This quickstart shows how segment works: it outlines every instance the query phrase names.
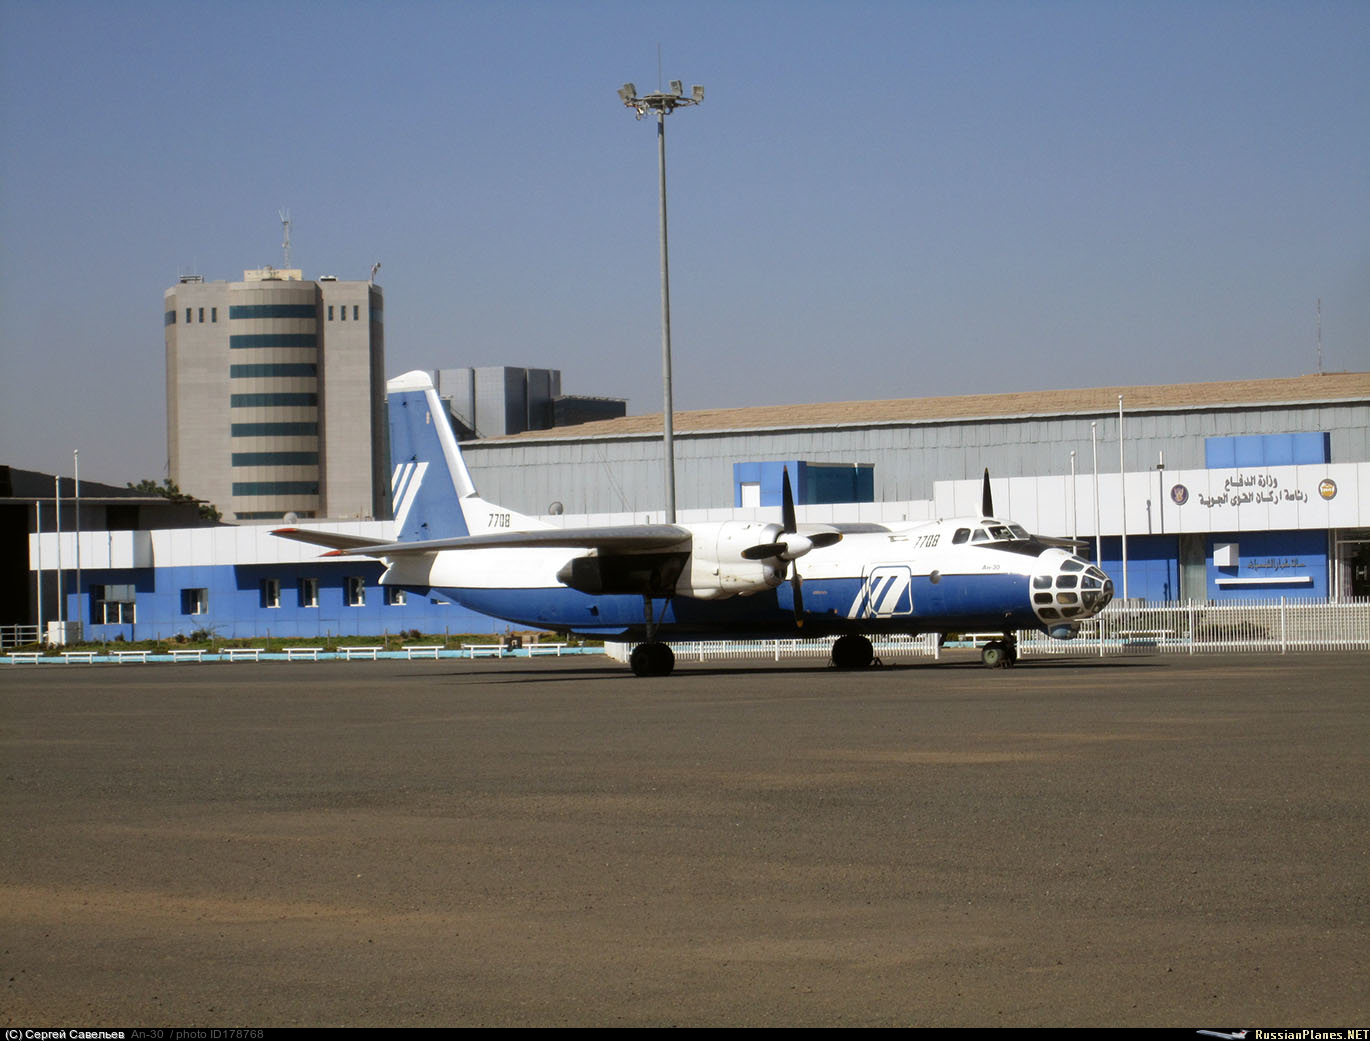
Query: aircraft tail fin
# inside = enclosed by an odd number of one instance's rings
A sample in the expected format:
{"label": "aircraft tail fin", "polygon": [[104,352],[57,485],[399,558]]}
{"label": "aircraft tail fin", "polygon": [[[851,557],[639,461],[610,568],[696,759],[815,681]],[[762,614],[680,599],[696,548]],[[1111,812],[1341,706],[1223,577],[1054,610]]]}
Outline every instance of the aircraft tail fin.
{"label": "aircraft tail fin", "polygon": [[444,407],[428,373],[417,369],[387,382],[392,470],[392,500],[396,542],[467,536],[470,531],[461,500],[476,497],[476,491],[462,457]]}
{"label": "aircraft tail fin", "polygon": [[515,531],[547,527],[544,523],[480,499],[463,459],[446,410],[428,373],[417,369],[388,381],[393,513],[397,543],[464,537],[498,530]]}

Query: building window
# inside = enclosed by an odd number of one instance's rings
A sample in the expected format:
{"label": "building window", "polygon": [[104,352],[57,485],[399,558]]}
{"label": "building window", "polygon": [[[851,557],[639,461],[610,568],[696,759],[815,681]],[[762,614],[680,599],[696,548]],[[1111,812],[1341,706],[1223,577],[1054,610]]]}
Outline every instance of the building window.
{"label": "building window", "polygon": [[319,481],[257,481],[255,482],[232,482],[232,493],[235,497],[300,495],[315,496],[319,494]]}
{"label": "building window", "polygon": [[317,466],[318,461],[318,452],[236,452],[231,454],[231,463],[233,467],[292,466]]}
{"label": "building window", "polygon": [[201,306],[198,310],[198,319],[199,323],[203,324],[205,315],[204,314],[204,308]]}
{"label": "building window", "polygon": [[365,605],[365,578],[360,576],[347,576],[345,580],[345,594],[347,607],[361,607]]}
{"label": "building window", "polygon": [[346,305],[341,305],[340,310],[340,320],[345,321],[347,320],[347,310]]}
{"label": "building window", "polygon": [[308,422],[283,422],[279,423],[231,423],[231,437],[286,436],[317,436],[319,424]]}
{"label": "building window", "polygon": [[185,321],[188,325],[192,320],[192,310],[189,306],[185,310]]}
{"label": "building window", "polygon": [[247,393],[230,395],[230,407],[235,408],[266,407],[318,407],[318,393],[298,393]]}
{"label": "building window", "polygon": [[334,305],[328,305],[327,321],[334,321]]}
{"label": "building window", "polygon": [[189,615],[203,615],[208,613],[208,588],[185,588],[181,590],[182,608],[182,613]]}
{"label": "building window", "polygon": [[354,321],[359,320],[359,305],[353,305],[353,314],[352,316]]}
{"label": "building window", "polygon": [[407,603],[406,590],[396,587],[386,587],[386,604],[392,606],[402,606]]}
{"label": "building window", "polygon": [[211,307],[211,323],[217,323],[217,307]]}
{"label": "building window", "polygon": [[230,349],[266,349],[270,348],[317,349],[317,335],[313,333],[262,333],[230,335],[229,340]]}
{"label": "building window", "polygon": [[317,319],[317,313],[314,303],[302,304],[264,304],[230,305],[229,320],[294,318]]}
{"label": "building window", "polygon": [[261,607],[269,609],[280,608],[280,580],[275,578],[267,578],[262,580],[261,587]]}
{"label": "building window", "polygon": [[93,588],[94,600],[92,615],[95,624],[132,624],[136,621],[135,600],[135,590],[132,584],[96,586]]}
{"label": "building window", "polygon": [[315,578],[301,578],[299,584],[299,602],[301,607],[310,608],[317,608],[319,604],[319,580]]}
{"label": "building window", "polygon": [[261,363],[259,364],[235,364],[230,366],[230,378],[290,378],[294,377],[313,378],[317,377],[317,363]]}

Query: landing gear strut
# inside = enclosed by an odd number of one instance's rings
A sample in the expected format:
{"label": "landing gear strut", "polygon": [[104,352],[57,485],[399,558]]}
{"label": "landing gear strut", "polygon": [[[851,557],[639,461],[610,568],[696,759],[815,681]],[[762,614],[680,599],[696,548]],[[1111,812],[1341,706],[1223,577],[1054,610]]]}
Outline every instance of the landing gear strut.
{"label": "landing gear strut", "polygon": [[869,639],[860,635],[845,635],[835,641],[832,648],[831,664],[836,668],[843,669],[865,668],[871,665],[874,659],[873,647]]}
{"label": "landing gear strut", "polygon": [[1004,639],[991,641],[984,646],[981,652],[982,664],[990,668],[1011,668],[1017,661],[1016,638],[1010,634],[1006,634]]}

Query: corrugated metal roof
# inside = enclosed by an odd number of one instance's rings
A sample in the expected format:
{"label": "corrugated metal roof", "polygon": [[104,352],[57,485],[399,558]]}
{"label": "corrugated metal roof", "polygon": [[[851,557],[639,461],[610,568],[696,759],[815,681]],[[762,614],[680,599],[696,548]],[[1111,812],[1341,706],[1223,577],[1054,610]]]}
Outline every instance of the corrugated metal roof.
{"label": "corrugated metal roof", "polygon": [[[1370,373],[1330,373],[1289,378],[1243,380],[1156,386],[1125,386],[1011,393],[678,411],[674,415],[674,434],[771,429],[793,429],[930,423],[1081,414],[1110,414],[1117,411],[1119,394],[1123,394],[1125,411],[1131,412],[1370,401]],[[660,413],[589,422],[572,426],[486,439],[490,441],[550,441],[629,437],[660,434],[662,422]]]}

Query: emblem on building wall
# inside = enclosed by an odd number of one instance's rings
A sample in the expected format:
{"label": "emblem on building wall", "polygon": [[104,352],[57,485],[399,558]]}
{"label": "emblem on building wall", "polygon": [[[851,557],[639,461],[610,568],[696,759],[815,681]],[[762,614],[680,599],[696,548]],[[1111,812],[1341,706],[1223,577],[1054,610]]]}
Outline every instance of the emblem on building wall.
{"label": "emblem on building wall", "polygon": [[1188,501],[1189,495],[1187,487],[1182,484],[1175,484],[1170,491],[1170,496],[1173,502],[1177,505],[1182,506]]}
{"label": "emblem on building wall", "polygon": [[1319,485],[1319,494],[1325,500],[1330,500],[1334,498],[1337,492],[1337,487],[1335,482],[1329,478],[1324,478]]}

